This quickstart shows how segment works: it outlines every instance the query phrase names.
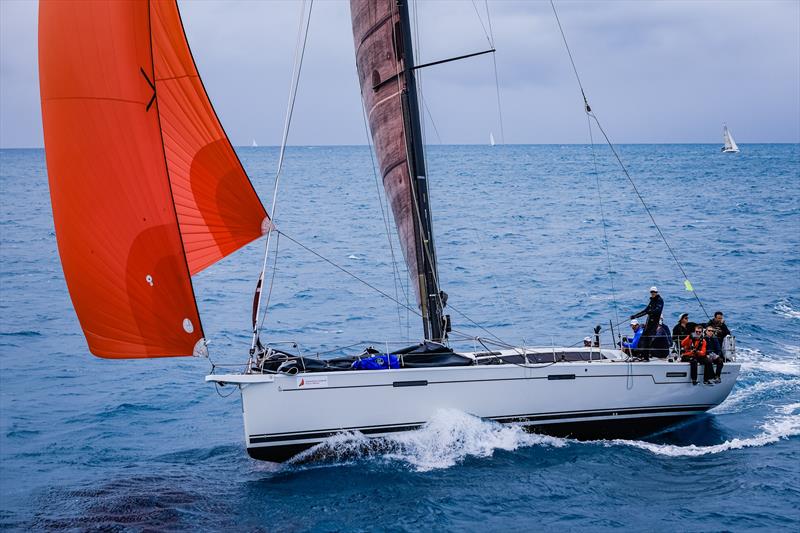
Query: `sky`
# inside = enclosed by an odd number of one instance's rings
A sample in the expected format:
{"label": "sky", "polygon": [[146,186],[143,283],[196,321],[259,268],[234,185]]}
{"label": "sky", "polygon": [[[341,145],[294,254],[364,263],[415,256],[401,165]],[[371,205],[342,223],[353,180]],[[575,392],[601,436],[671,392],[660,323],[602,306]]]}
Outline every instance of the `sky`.
{"label": "sky", "polygon": [[[721,143],[722,123],[727,122],[739,144],[758,142],[800,142],[800,0],[667,0],[581,1],[559,0],[556,5],[589,101],[611,138],[617,143]],[[503,112],[498,114],[494,73],[490,54],[420,70],[428,143],[460,144],[487,143],[490,133],[505,143],[585,143],[588,137],[581,97],[549,2],[534,0],[488,0]],[[293,0],[179,0],[185,27],[201,76],[223,124],[234,145],[276,145],[280,143],[300,14],[300,3]],[[356,74],[348,0],[315,0],[289,144],[300,145],[363,144],[367,141]],[[0,0],[0,148],[43,146],[37,68],[37,3],[33,0]],[[416,5],[419,62],[433,61],[487,49],[485,0],[417,0]]]}

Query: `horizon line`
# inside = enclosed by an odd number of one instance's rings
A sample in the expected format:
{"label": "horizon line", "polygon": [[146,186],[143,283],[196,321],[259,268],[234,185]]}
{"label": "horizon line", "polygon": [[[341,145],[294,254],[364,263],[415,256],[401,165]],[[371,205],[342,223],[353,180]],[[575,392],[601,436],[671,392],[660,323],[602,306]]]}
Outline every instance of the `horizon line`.
{"label": "horizon line", "polygon": [[[592,143],[573,143],[567,142],[561,143],[553,142],[551,143],[498,143],[493,146],[486,143],[438,143],[426,144],[423,146],[485,146],[489,147],[512,146],[592,146]],[[620,142],[614,144],[614,146],[639,145],[637,146],[680,145],[721,145],[721,142]],[[371,144],[286,144],[287,148],[294,147],[298,148],[321,147],[371,147]],[[777,141],[736,143],[741,146],[754,145],[791,145],[800,144],[800,140],[796,141]],[[45,146],[11,147],[4,147],[0,146],[0,150],[43,150]],[[235,148],[280,148],[280,145],[259,145],[254,147],[250,145],[231,145]],[[594,146],[605,146],[607,143],[595,143]]]}

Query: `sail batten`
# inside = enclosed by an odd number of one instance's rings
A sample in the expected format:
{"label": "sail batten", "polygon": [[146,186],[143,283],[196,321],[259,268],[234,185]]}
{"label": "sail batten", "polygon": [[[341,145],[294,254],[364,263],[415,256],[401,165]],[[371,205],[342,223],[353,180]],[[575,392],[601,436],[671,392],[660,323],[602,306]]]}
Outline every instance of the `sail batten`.
{"label": "sail batten", "polygon": [[196,355],[204,350],[203,332],[190,276],[260,236],[269,219],[213,111],[189,52],[175,0],[118,0],[114,2],[42,0],[39,9],[39,69],[45,146],[55,229],[64,275],[91,353],[105,358],[136,358]]}

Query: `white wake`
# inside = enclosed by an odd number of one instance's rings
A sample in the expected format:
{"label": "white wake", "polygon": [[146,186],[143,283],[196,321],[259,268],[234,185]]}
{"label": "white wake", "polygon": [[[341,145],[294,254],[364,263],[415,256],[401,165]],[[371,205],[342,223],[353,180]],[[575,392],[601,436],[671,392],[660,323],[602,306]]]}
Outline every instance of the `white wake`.
{"label": "white wake", "polygon": [[436,412],[431,420],[418,430],[377,438],[369,438],[360,433],[344,433],[330,438],[296,457],[292,462],[301,463],[316,459],[331,459],[339,461],[367,457],[375,457],[406,463],[415,470],[421,472],[451,467],[470,457],[490,457],[498,450],[510,451],[529,446],[563,447],[574,441],[566,439],[528,433],[518,426],[501,424],[483,420],[454,409],[443,409]]}
{"label": "white wake", "polygon": [[[751,348],[737,348],[737,362],[741,363],[742,373],[756,373],[760,372],[796,376],[800,376],[800,359],[796,358],[776,357],[762,353],[760,350]],[[786,349],[791,352],[791,345]]]}
{"label": "white wake", "polygon": [[757,398],[765,393],[784,394],[796,390],[800,390],[800,379],[779,379],[760,382],[748,387],[736,389],[723,403],[708,412],[715,414],[721,414],[737,412],[743,405]]}
{"label": "white wake", "polygon": [[[293,458],[289,464],[302,464],[324,460],[338,463],[367,458],[401,462],[420,472],[448,468],[462,462],[469,457],[490,457],[498,450],[510,451],[533,446],[556,448],[571,446],[622,446],[643,449],[660,456],[679,457],[692,457],[772,444],[800,434],[800,402],[778,407],[762,424],[759,433],[753,436],[733,438],[719,444],[705,446],[662,444],[626,439],[582,441],[528,433],[520,426],[506,425],[484,420],[454,409],[440,409],[430,421],[417,430],[399,433],[378,438],[370,438],[358,432],[343,433],[330,438]],[[736,390],[725,402],[710,412],[717,414],[737,412],[751,404],[760,402],[765,395],[793,396],[800,387],[800,369],[800,364],[791,361],[767,358],[756,350],[748,350],[740,360],[744,366],[743,373],[759,374],[768,373],[784,377],[759,382]]]}
{"label": "white wake", "polygon": [[719,444],[704,446],[690,445],[684,446],[665,444],[658,444],[642,441],[618,439],[604,442],[605,446],[621,445],[646,450],[658,455],[674,457],[693,457],[720,453],[733,450],[769,445],[790,437],[800,435],[800,414],[796,413],[800,408],[800,403],[795,403],[778,408],[775,416],[768,419],[762,426],[762,432],[752,437],[731,439]]}

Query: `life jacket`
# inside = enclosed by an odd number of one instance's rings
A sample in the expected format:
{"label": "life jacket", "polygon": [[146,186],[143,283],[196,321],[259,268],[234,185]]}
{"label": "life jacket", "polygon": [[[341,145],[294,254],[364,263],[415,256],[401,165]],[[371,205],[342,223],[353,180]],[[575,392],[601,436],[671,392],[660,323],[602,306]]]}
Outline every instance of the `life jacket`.
{"label": "life jacket", "polygon": [[683,355],[688,356],[705,356],[707,352],[707,343],[705,338],[694,339],[692,336],[688,336],[680,343],[683,350]]}

